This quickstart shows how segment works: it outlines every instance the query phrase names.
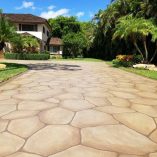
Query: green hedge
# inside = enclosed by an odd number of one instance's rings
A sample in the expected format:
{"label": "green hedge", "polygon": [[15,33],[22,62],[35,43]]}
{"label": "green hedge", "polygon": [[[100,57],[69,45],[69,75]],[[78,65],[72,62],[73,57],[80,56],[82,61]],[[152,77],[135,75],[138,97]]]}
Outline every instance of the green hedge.
{"label": "green hedge", "polygon": [[4,58],[7,59],[23,60],[46,60],[50,59],[50,54],[46,53],[38,54],[33,54],[19,53],[4,53]]}

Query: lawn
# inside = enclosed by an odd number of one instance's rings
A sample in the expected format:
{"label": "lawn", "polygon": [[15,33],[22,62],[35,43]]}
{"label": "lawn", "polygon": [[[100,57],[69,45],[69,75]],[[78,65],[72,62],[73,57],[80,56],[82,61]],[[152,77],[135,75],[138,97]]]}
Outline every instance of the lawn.
{"label": "lawn", "polygon": [[2,82],[11,78],[22,73],[27,71],[28,70],[27,66],[19,64],[9,63],[1,63],[4,64],[7,66],[6,69],[0,70],[0,82]]}
{"label": "lawn", "polygon": [[102,62],[105,60],[91,58],[71,58],[63,59],[65,58],[61,58],[57,59],[52,59],[50,60],[59,61],[79,61],[92,62]]}
{"label": "lawn", "polygon": [[[133,68],[119,67],[114,67],[117,68],[124,70],[128,72],[134,73],[145,77],[157,80],[157,71],[153,71],[142,69]],[[113,67],[115,66],[111,63],[113,62],[105,62],[108,64]]]}

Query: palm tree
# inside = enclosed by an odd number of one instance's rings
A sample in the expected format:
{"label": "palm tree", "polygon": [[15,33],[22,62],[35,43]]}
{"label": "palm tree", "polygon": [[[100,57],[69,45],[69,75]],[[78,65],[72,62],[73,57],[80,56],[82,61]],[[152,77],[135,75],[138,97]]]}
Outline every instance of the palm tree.
{"label": "palm tree", "polygon": [[[149,63],[149,56],[147,45],[147,39],[148,35],[151,35],[152,37],[152,41],[155,42],[156,42],[157,38],[157,28],[151,20],[147,20],[143,18],[136,18],[131,15],[128,15],[119,19],[119,22],[116,27],[116,30],[113,36],[113,40],[117,38],[128,40],[129,38],[134,45],[137,50],[141,55],[143,59],[143,62]],[[144,51],[145,53],[143,55],[142,51],[138,45],[138,41],[142,41],[144,47]],[[151,62],[152,60],[152,59],[150,60]]]}
{"label": "palm tree", "polygon": [[31,36],[23,36],[22,38],[22,42],[21,40],[24,49],[28,52],[26,53],[31,52],[29,53],[33,52],[36,52],[36,50],[39,46],[39,43],[37,39]]}
{"label": "palm tree", "polygon": [[1,9],[0,12],[0,51],[5,47],[5,43],[8,42],[10,42],[12,39],[13,38],[16,36],[16,30],[14,26],[10,23],[4,15],[3,14]]}
{"label": "palm tree", "polygon": [[142,15],[140,16],[145,16],[145,18],[157,18],[157,10],[156,12],[157,8],[157,1],[155,0],[142,0],[144,1],[138,0],[139,1],[138,5],[139,3],[140,10],[138,14]]}
{"label": "palm tree", "polygon": [[[116,54],[118,52],[124,53],[125,52],[126,54],[133,50],[134,47],[130,44],[127,43],[128,39],[132,41],[138,52],[139,53],[143,56],[143,60],[148,60],[148,57],[150,60],[150,54],[148,55],[147,45],[151,46],[149,45],[153,45],[149,37],[146,37],[150,34],[153,35],[146,29],[145,28],[145,24],[147,28],[152,24],[151,20],[153,19],[157,22],[157,0],[111,0],[112,3],[104,10],[100,10],[97,15],[96,13],[95,20],[96,26],[94,32],[94,38],[92,46],[94,51],[98,49],[98,54],[102,53],[105,56],[111,54],[112,59]],[[136,23],[138,27],[138,31],[139,30],[143,31],[139,33],[129,33],[129,36],[127,35],[124,36],[127,38],[121,37],[122,40],[119,42],[116,41],[112,42],[112,37],[114,33],[118,34],[118,31],[122,31],[122,33],[124,33],[123,31],[126,30],[126,34],[130,31],[125,29],[125,27],[118,30],[117,29],[117,24],[119,24],[119,19],[130,14],[131,14],[136,18],[143,18],[149,20],[145,23],[143,20],[138,23]],[[128,26],[132,25],[133,19],[132,21],[126,21],[125,26],[127,22],[128,22]],[[141,50],[141,43],[139,46],[139,41],[142,41],[143,47]],[[134,26],[135,31],[137,29],[135,25]],[[140,22],[143,23],[140,27]],[[152,46],[152,49],[154,49],[154,46]],[[152,30],[151,26],[150,29]],[[145,33],[146,30],[146,35]]]}

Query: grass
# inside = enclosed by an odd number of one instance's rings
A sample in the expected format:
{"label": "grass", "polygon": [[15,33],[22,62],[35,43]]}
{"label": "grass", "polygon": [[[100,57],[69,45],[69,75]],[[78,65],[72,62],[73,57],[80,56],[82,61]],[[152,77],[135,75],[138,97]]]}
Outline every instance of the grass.
{"label": "grass", "polygon": [[129,67],[131,68],[123,67],[115,67],[111,61],[109,62],[108,60],[106,63],[111,66],[117,68],[124,70],[128,72],[134,73],[142,76],[156,80],[157,80],[157,71],[152,71],[144,69],[133,68]]}
{"label": "grass", "polygon": [[9,63],[1,63],[4,64],[7,66],[5,69],[0,70],[0,82],[6,81],[7,80],[15,76],[27,71],[28,70],[27,66],[19,64]]}
{"label": "grass", "polygon": [[100,59],[88,58],[66,58],[68,59],[63,58],[59,58],[57,59],[52,59],[50,60],[59,61],[79,61],[92,62],[102,62],[104,61]]}

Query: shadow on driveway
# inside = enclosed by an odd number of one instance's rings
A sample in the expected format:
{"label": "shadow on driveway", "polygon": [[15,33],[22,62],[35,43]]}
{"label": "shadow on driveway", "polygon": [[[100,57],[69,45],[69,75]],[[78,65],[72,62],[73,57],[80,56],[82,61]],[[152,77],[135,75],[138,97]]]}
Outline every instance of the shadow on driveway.
{"label": "shadow on driveway", "polygon": [[75,65],[70,65],[64,64],[60,64],[46,63],[40,63],[36,64],[27,64],[27,65],[30,69],[31,70],[59,70],[72,71],[76,71],[83,70],[79,67],[81,66]]}

